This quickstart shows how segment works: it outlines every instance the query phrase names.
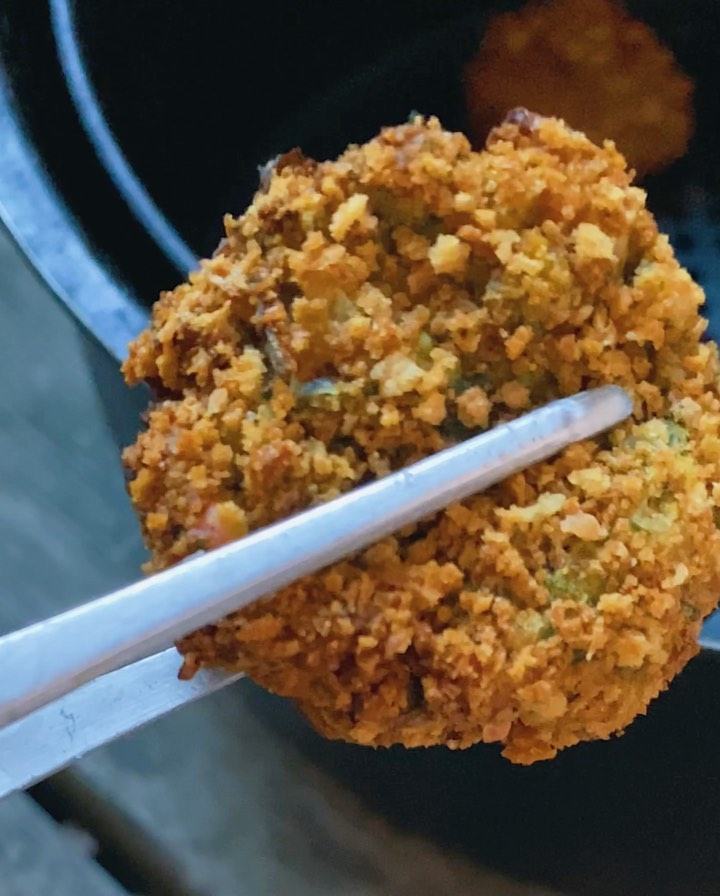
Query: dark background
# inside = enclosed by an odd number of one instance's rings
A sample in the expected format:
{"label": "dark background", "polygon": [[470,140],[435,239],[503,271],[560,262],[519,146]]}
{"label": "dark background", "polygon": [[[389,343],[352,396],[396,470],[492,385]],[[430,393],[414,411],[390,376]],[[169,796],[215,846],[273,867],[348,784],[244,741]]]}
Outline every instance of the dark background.
{"label": "dark background", "polygon": [[[90,757],[78,770],[38,790],[34,797],[61,821],[79,819],[96,834],[121,886],[146,892],[202,894],[333,892],[355,880],[358,894],[428,892],[445,879],[450,891],[511,893],[481,882],[484,867],[584,896],[715,896],[720,890],[720,779],[715,747],[720,733],[719,658],[706,653],[619,741],[581,746],[532,769],[513,768],[488,746],[453,755],[444,750],[374,752],[319,740],[286,705],[244,684]],[[0,14],[0,70],[38,173],[61,197],[60,231],[79,236],[128,301],[146,305],[183,275],[178,243],[193,255],[209,253],[219,239],[221,213],[241,211],[255,190],[257,164],[298,143],[311,155],[325,157],[416,110],[439,114],[448,127],[464,127],[461,67],[477,45],[487,8],[500,5],[463,2],[173,2],[169,0],[87,0],[83,2],[4,0]],[[122,492],[116,448],[90,381],[93,376],[117,426],[131,433],[138,410],[118,387],[112,362],[91,349],[92,369],[85,362],[86,345],[24,273],[7,243],[0,245],[0,370],[4,427],[0,432],[0,582],[4,597],[0,626],[10,628],[134,577],[140,552],[136,530]],[[647,185],[651,201],[685,260],[708,290],[711,321],[718,332],[718,137],[715,75],[720,59],[720,6],[711,0],[673,3],[632,3],[656,25],[697,82],[698,127],[690,156]],[[101,112],[129,166],[115,167],[93,122]],[[18,232],[43,270],[41,220],[30,235]],[[13,188],[0,170],[0,201]],[[137,205],[137,186],[146,190],[151,202]],[[72,289],[57,289],[73,309]],[[398,855],[407,855],[407,869],[396,869]],[[157,890],[160,871],[173,880]],[[101,308],[106,298],[101,291],[90,299]]]}

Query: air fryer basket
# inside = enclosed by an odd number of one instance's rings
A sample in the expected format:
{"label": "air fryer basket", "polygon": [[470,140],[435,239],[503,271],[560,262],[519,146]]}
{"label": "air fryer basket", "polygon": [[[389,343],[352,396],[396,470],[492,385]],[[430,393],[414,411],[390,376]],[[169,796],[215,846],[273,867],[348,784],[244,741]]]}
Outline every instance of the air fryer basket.
{"label": "air fryer basket", "polygon": [[[437,114],[447,127],[466,130],[462,69],[477,48],[484,24],[493,11],[522,7],[522,1],[365,0],[362,5],[270,0],[250,6],[218,0],[196,0],[180,7],[172,0],[124,0],[48,0],[50,15],[43,17],[21,0],[5,0],[0,49],[25,127],[70,210],[108,268],[121,277],[132,297],[149,306],[160,289],[174,285],[190,257],[210,253],[220,238],[222,214],[243,210],[257,185],[257,165],[297,144],[309,155],[322,159],[337,154],[348,142],[368,139],[383,125],[403,121],[411,110]],[[720,56],[720,9],[714,0],[627,0],[632,11],[653,26],[696,82],[696,133],[687,157],[647,183],[651,204],[674,239],[678,252],[708,291],[712,335],[720,335],[714,320],[718,293],[719,245],[716,233],[720,179],[716,162],[720,150],[714,80]]]}
{"label": "air fryer basket", "polygon": [[[174,0],[50,0],[46,16],[24,0],[5,0],[0,18],[0,71],[43,178],[47,176],[64,200],[56,226],[83,236],[109,283],[126,298],[127,314],[103,314],[103,293],[78,305],[72,277],[63,280],[63,297],[101,342],[112,347],[135,333],[158,292],[179,282],[185,258],[210,253],[221,236],[221,214],[242,211],[257,184],[257,165],[295,145],[319,159],[335,155],[349,142],[367,139],[383,125],[404,120],[411,110],[438,115],[447,127],[465,129],[462,67],[475,50],[490,11],[523,5],[473,0],[367,0],[363,4],[266,0],[258,5],[209,0],[178,5]],[[525,769],[510,766],[489,746],[452,754],[442,749],[376,752],[318,740],[284,703],[255,692],[257,712],[393,823],[435,839],[512,875],[556,886],[579,896],[651,893],[661,896],[716,896],[720,891],[720,775],[714,747],[720,738],[720,655],[707,650],[624,736],[610,744],[587,744],[565,752],[555,761]],[[655,28],[696,83],[696,132],[688,156],[646,183],[650,203],[686,265],[707,291],[710,336],[720,337],[720,154],[715,77],[720,65],[720,4],[715,0],[627,0],[631,10]],[[55,271],[29,207],[7,217],[41,272]],[[126,409],[125,433],[135,426],[136,408],[117,391],[108,399],[115,415]],[[13,188],[0,169],[0,204]],[[15,191],[11,208],[21,208]]]}

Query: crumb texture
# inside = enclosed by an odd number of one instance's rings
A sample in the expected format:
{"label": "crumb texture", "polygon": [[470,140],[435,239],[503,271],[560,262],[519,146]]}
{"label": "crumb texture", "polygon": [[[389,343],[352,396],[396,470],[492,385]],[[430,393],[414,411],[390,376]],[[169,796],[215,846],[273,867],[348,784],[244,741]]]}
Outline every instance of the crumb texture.
{"label": "crumb texture", "polygon": [[419,117],[321,164],[292,153],[278,160],[245,215],[225,219],[226,238],[185,284],[159,298],[150,328],[137,339],[123,368],[129,383],[148,381],[156,395],[145,430],[125,453],[130,490],[156,570],[345,492],[551,400],[602,384],[620,384],[634,397],[634,417],[605,437],[578,445],[270,597],[180,642],[188,677],[203,665],[243,670],[267,688],[293,699],[322,734],[363,744],[466,747],[479,741],[500,742],[510,760],[529,764],[583,740],[608,737],[628,725],[697,651],[696,635],[720,592],[720,413],[717,347],[703,341],[702,291],[679,265],[612,144],[597,145],[559,121],[517,110],[489,135],[486,149],[474,153],[465,137]]}

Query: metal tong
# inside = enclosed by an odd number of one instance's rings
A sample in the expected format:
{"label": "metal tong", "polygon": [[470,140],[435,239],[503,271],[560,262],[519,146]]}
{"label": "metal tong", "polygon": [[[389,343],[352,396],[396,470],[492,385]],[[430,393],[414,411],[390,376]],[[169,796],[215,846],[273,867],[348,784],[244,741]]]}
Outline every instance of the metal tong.
{"label": "metal tong", "polygon": [[243,676],[203,671],[188,683],[177,679],[180,659],[172,644],[183,636],[285,586],[455,502],[480,491],[576,442],[596,435],[628,418],[633,408],[630,398],[620,387],[607,386],[559,400],[445,450],[393,474],[211,552],[194,557],[170,569],[64,613],[0,638],[0,797],[39,781],[95,748]]}

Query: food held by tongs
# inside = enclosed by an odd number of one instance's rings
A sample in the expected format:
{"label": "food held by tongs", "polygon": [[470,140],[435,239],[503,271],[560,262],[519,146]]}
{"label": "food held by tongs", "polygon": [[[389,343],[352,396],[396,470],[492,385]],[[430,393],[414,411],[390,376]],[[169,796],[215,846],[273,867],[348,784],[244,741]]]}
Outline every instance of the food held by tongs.
{"label": "food held by tongs", "polygon": [[92,749],[235,679],[237,675],[200,677],[192,682],[177,681],[178,656],[167,648],[177,639],[333,563],[533,464],[580,440],[596,436],[630,415],[630,398],[619,388],[610,386],[557,401],[384,478],[147,579],[61,615],[0,638],[0,666],[12,672],[0,679],[0,796],[27,785]]}
{"label": "food held by tongs", "polygon": [[[189,282],[160,297],[149,329],[134,343],[124,369],[129,383],[147,381],[156,395],[145,430],[125,455],[130,492],[152,555],[150,571],[196,583],[191,598],[222,568],[220,602],[163,636],[179,637],[184,685],[191,688],[213,669],[243,674],[292,699],[322,734],[372,746],[499,743],[510,760],[528,764],[584,740],[608,737],[628,726],[697,651],[697,633],[720,593],[718,356],[715,344],[703,341],[702,291],[678,263],[612,142],[599,147],[558,121],[517,109],[489,135],[485,151],[472,153],[466,138],[419,116],[324,164],[291,152],[264,170],[261,189],[244,216],[226,219],[226,239]],[[319,539],[344,539],[335,522],[322,524],[300,553],[318,561],[272,579],[273,570],[286,570],[279,551],[252,551],[252,563],[264,563],[252,602],[243,606],[228,583],[234,557],[269,538],[273,525],[308,510],[322,519],[390,482],[418,484],[418,464],[437,470],[450,450],[453,465],[549,403],[567,397],[574,408],[611,400],[616,413],[531,459],[513,439],[514,467],[401,516],[399,496],[372,507],[365,542],[347,541],[340,552],[316,557]],[[146,633],[149,601],[135,624]],[[177,566],[200,550],[208,554]]]}

